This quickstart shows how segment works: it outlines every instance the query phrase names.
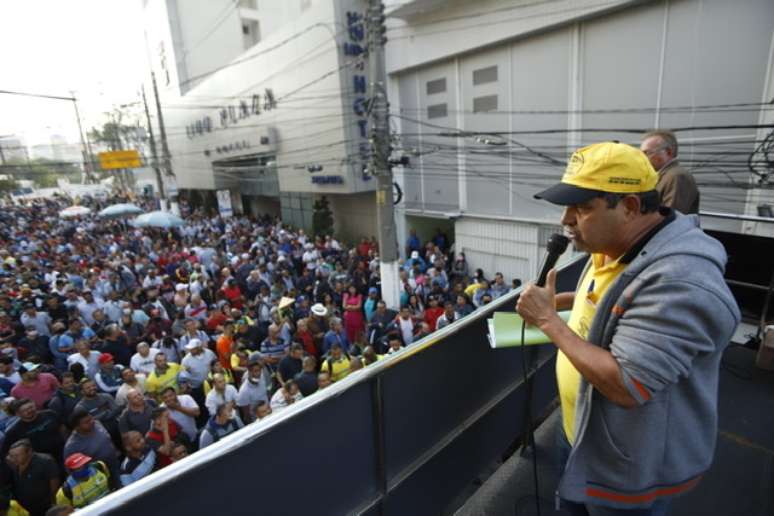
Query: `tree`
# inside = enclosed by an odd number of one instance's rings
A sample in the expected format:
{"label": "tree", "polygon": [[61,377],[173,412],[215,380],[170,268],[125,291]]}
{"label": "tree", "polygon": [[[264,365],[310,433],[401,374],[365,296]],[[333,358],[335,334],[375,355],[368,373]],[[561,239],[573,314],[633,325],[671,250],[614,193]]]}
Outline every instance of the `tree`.
{"label": "tree", "polygon": [[[147,138],[145,132],[144,128],[138,126],[126,124],[122,122],[128,115],[119,109],[113,111],[106,114],[110,121],[104,123],[100,128],[94,127],[88,132],[88,138],[95,143],[100,143],[107,147],[110,151],[122,150],[128,148],[133,148],[140,149]],[[112,171],[108,171],[107,174],[118,173],[122,181],[126,179],[119,169]]]}
{"label": "tree", "polygon": [[57,187],[57,179],[64,178],[76,183],[80,179],[81,173],[79,166],[73,163],[61,162],[54,161],[43,158],[39,158],[25,161],[16,159],[8,160],[6,164],[1,167],[3,171],[15,181],[24,180],[32,180],[38,188]]}
{"label": "tree", "polygon": [[17,184],[15,180],[11,177],[7,175],[2,175],[0,178],[0,193],[8,193],[13,191],[17,188]]}
{"label": "tree", "polygon": [[319,200],[315,201],[313,207],[313,216],[312,218],[313,232],[315,236],[324,236],[333,234],[333,224],[334,226],[333,216],[329,206],[329,202],[325,196],[322,196]]}

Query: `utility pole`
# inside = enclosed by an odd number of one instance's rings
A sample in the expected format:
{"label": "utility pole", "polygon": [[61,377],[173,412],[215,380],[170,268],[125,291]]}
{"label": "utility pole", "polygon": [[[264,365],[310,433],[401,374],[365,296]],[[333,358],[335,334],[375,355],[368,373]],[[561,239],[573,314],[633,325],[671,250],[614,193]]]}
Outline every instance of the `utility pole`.
{"label": "utility pole", "polygon": [[75,110],[81,143],[82,149],[82,153],[84,157],[84,165],[87,181],[92,181],[95,179],[93,170],[94,162],[90,145],[87,138],[85,138],[83,130],[76,97],[73,91],[71,91],[73,105]]}
{"label": "utility pole", "polygon": [[152,166],[155,172],[159,194],[159,200],[161,209],[163,210],[167,209],[164,185],[159,164],[157,150],[148,106],[145,91],[144,85],[142,85],[142,98],[147,122],[149,139],[151,150],[152,162]]}
{"label": "utility pole", "polygon": [[389,158],[391,154],[386,87],[386,75],[384,61],[385,25],[384,7],[381,0],[370,0],[366,17],[368,40],[368,51],[370,86],[370,116],[371,170],[377,181],[376,194],[377,220],[379,239],[380,272],[383,298],[388,307],[392,309],[399,309],[399,276],[397,242],[393,205],[393,178]]}
{"label": "utility pole", "polygon": [[[155,75],[154,71],[151,71],[152,84],[154,93],[162,148],[162,156],[165,173],[168,177],[174,178],[174,173],[172,169],[169,150],[167,140],[160,102]],[[180,215],[177,199],[177,191],[169,194],[170,208],[171,212],[177,215]]]}

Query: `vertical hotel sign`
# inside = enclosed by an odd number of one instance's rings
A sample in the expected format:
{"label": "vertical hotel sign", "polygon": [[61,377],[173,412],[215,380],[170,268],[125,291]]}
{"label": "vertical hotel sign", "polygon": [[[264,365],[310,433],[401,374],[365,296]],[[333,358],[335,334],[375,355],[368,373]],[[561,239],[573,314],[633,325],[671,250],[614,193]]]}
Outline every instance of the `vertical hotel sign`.
{"label": "vertical hotel sign", "polygon": [[356,140],[358,161],[363,180],[371,180],[371,175],[366,173],[371,151],[368,134],[368,84],[365,72],[367,62],[365,58],[367,55],[366,50],[364,14],[356,11],[346,11],[346,17],[347,39],[343,46],[345,58],[353,60],[354,64],[351,75],[352,101],[352,108],[357,128],[357,136]]}

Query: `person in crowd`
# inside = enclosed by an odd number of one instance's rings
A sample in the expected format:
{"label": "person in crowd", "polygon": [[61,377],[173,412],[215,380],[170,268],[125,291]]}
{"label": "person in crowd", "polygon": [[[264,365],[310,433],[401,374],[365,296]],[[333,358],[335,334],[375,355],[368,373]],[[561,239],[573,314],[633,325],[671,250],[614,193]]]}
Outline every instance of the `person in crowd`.
{"label": "person in crowd", "polygon": [[35,402],[38,409],[42,409],[54,395],[59,387],[59,382],[55,376],[51,373],[39,372],[40,364],[25,361],[19,369],[21,381],[12,388],[10,394],[17,399],[24,398],[28,398]]}
{"label": "person in crowd", "polygon": [[354,342],[359,334],[365,330],[363,310],[363,296],[359,293],[355,284],[350,284],[346,293],[343,294],[342,299],[344,314],[343,319],[348,342]]}
{"label": "person in crowd", "polygon": [[505,283],[503,274],[500,272],[496,272],[494,282],[490,286],[490,292],[492,299],[496,299],[510,292],[511,288]]}
{"label": "person in crowd", "polygon": [[121,409],[110,394],[99,392],[98,388],[95,381],[84,377],[81,383],[80,387],[82,398],[75,407],[75,411],[84,410],[100,422],[105,429],[113,436],[118,436],[118,417],[121,412]]}
{"label": "person in crowd", "polygon": [[673,132],[665,130],[647,132],[642,139],[640,149],[647,157],[651,164],[658,174],[658,181],[655,189],[659,193],[662,205],[672,208],[685,214],[699,214],[700,194],[695,180],[692,174],[681,165],[678,159],[678,144],[677,139]]}
{"label": "person in crowd", "polygon": [[[220,405],[229,404],[246,424],[271,414],[271,400],[288,403],[296,394],[309,395],[367,364],[375,362],[387,346],[385,336],[396,330],[396,314],[382,301],[378,249],[375,239],[362,236],[353,248],[333,237],[310,236],[270,217],[220,219],[198,211],[186,212],[186,226],[161,233],[154,229],[132,228],[128,232],[120,221],[88,217],[66,220],[58,217],[65,201],[51,198],[4,206],[0,250],[3,279],[0,283],[0,391],[26,400],[13,416],[0,413],[0,431],[7,432],[4,447],[27,436],[36,452],[51,453],[64,479],[64,437],[72,424],[76,425],[67,439],[68,451],[79,452],[107,464],[112,488],[124,485],[120,474],[136,477],[186,455]],[[447,255],[449,239],[438,237],[424,243],[414,234],[408,266],[401,274],[406,303],[410,296],[416,322],[414,334],[427,335],[422,322],[432,315],[430,295],[442,300],[453,289]],[[165,447],[164,425],[148,423],[153,403],[166,403],[167,432],[175,435]],[[1,403],[9,412],[15,405],[8,398]],[[136,201],[145,209],[153,209],[142,199]],[[148,446],[158,457],[151,461]]]}
{"label": "person in crowd", "polygon": [[302,399],[303,397],[298,386],[294,380],[288,380],[283,383],[281,388],[276,391],[272,397],[270,404],[272,411],[277,412]]}
{"label": "person in crowd", "polygon": [[152,412],[157,406],[153,400],[146,399],[140,391],[133,389],[127,393],[127,404],[121,413],[118,419],[118,426],[120,433],[124,438],[128,432],[136,431],[144,435],[150,430],[152,421]]}
{"label": "person in crowd", "polygon": [[455,304],[450,301],[447,301],[444,306],[444,311],[442,315],[437,319],[436,326],[436,330],[442,329],[449,324],[457,320],[461,317],[455,309]]}
{"label": "person in crowd", "polygon": [[146,391],[149,395],[159,397],[164,389],[168,387],[178,389],[178,376],[182,369],[178,363],[167,362],[167,358],[165,352],[159,352],[154,359],[154,369],[146,379],[145,387]]}
{"label": "person in crowd", "polygon": [[263,420],[272,414],[272,410],[269,403],[264,400],[262,400],[257,403],[255,410],[255,417],[254,421],[258,422]]}
{"label": "person in crowd", "polygon": [[33,516],[42,515],[55,503],[57,492],[61,484],[61,478],[59,468],[54,458],[49,455],[35,451],[30,440],[25,438],[15,441],[8,450],[6,461],[10,468],[12,492],[16,501]]}
{"label": "person in crowd", "polygon": [[[557,447],[561,479],[556,495],[573,514],[666,514],[672,498],[694,487],[712,462],[717,434],[718,412],[717,390],[721,358],[742,316],[723,275],[727,258],[723,245],[700,229],[698,218],[661,205],[657,184],[660,178],[644,152],[616,141],[585,146],[574,153],[560,182],[535,196],[564,208],[561,219],[577,250],[591,254],[575,292],[556,294],[556,270],[549,271],[545,286],[528,285],[518,299],[517,310],[527,324],[538,327],[558,349],[556,368],[561,414]],[[568,323],[559,317],[557,310],[572,309]],[[656,427],[660,437],[653,439]]]}
{"label": "person in crowd", "polygon": [[350,357],[348,354],[338,342],[334,342],[331,347],[327,358],[322,362],[320,370],[328,373],[332,382],[335,382],[341,380],[349,374],[349,365]]}
{"label": "person in crowd", "polygon": [[205,400],[204,383],[207,379],[210,373],[212,362],[218,360],[216,354],[209,349],[205,348],[203,342],[198,339],[194,338],[189,340],[185,347],[187,353],[180,365],[185,369],[188,381],[191,388],[191,395],[199,406],[203,405]]}
{"label": "person in crowd", "polygon": [[61,461],[64,444],[63,433],[63,427],[57,414],[50,410],[38,410],[34,402],[26,398],[16,399],[11,404],[11,410],[19,419],[6,430],[5,438],[3,444],[2,453],[5,454],[11,445],[21,439],[29,439],[35,451],[41,453],[45,453]]}
{"label": "person in crowd", "polygon": [[286,381],[294,379],[297,374],[301,373],[303,367],[302,362],[304,355],[304,350],[301,344],[295,343],[290,346],[289,353],[280,360],[277,373],[278,379],[281,384],[284,384]]}
{"label": "person in crowd", "polygon": [[84,369],[85,374],[90,378],[94,379],[99,369],[99,359],[102,354],[101,352],[91,349],[91,343],[86,340],[79,340],[75,342],[74,347],[76,352],[68,356],[67,361],[69,367],[76,363],[80,364]]}
{"label": "person in crowd", "polygon": [[260,351],[263,356],[266,363],[272,370],[276,370],[280,361],[286,354],[289,344],[280,338],[280,327],[276,324],[270,324],[268,328],[268,335],[264,341],[260,344]]}
{"label": "person in crowd", "polygon": [[31,325],[26,327],[24,335],[17,343],[17,349],[19,353],[23,353],[25,357],[37,357],[41,362],[50,363],[52,358],[49,346],[50,335],[44,335],[40,334],[37,328]]}
{"label": "person in crowd", "polygon": [[242,421],[235,415],[233,405],[229,403],[225,403],[217,406],[214,414],[209,419],[207,423],[202,430],[199,441],[199,448],[202,449],[216,442],[243,427]]}
{"label": "person in crowd", "polygon": [[150,430],[145,436],[146,441],[156,453],[158,468],[163,468],[172,464],[172,454],[177,443],[182,443],[188,451],[192,448],[191,443],[186,434],[181,430],[179,425],[169,416],[169,410],[165,407],[159,407],[153,410],[153,423]]}
{"label": "person in crowd", "polygon": [[144,432],[132,430],[123,435],[124,453],[125,457],[120,466],[120,485],[124,487],[152,473],[157,468],[157,456],[156,452],[152,447],[148,445],[144,437]]}
{"label": "person in crowd", "polygon": [[342,350],[348,351],[350,347],[350,342],[345,332],[344,332],[341,319],[334,317],[330,319],[330,330],[325,335],[323,343],[322,352],[327,355],[334,344],[338,344]]}
{"label": "person in crowd", "polygon": [[163,405],[168,411],[169,418],[175,422],[191,442],[195,442],[197,433],[197,427],[196,418],[199,417],[201,409],[192,396],[185,394],[178,394],[173,387],[167,387],[162,391],[161,398]]}
{"label": "person in crowd", "polygon": [[94,459],[86,454],[77,452],[69,455],[65,461],[65,466],[69,474],[56,495],[56,504],[70,506],[76,509],[82,509],[95,501],[108,495],[111,489],[111,471],[105,463]]}
{"label": "person in crowd", "polygon": [[471,313],[476,309],[469,303],[467,294],[461,294],[456,297],[456,302],[454,308],[458,318],[463,318]]}
{"label": "person in crowd", "polygon": [[237,400],[237,404],[242,414],[243,422],[248,423],[253,422],[256,407],[259,401],[264,401],[268,403],[269,399],[268,395],[270,383],[267,379],[268,375],[264,368],[264,361],[263,357],[260,353],[256,352],[250,355],[247,374],[238,392]]}
{"label": "person in crowd", "polygon": [[226,379],[223,374],[217,373],[212,377],[212,388],[207,395],[205,402],[206,407],[210,417],[214,416],[218,406],[226,404],[231,404],[232,408],[236,408],[236,403],[238,396],[238,391],[234,385],[227,383]]}
{"label": "person in crowd", "polygon": [[71,414],[81,399],[80,389],[75,380],[74,375],[70,372],[66,372],[62,374],[62,378],[60,386],[48,404],[48,409],[52,410],[59,417],[59,421],[63,424],[67,423]]}
{"label": "person in crowd", "polygon": [[116,366],[112,353],[105,352],[100,355],[98,360],[99,368],[93,379],[101,392],[110,394],[115,396],[122,384],[122,377],[121,373],[124,367]]}
{"label": "person in crowd", "polygon": [[147,342],[143,341],[136,344],[136,353],[130,358],[130,368],[136,372],[145,375],[146,377],[154,370],[155,366],[154,360],[156,355],[160,350],[155,348],[151,348]]}
{"label": "person in crowd", "polygon": [[71,416],[70,426],[73,430],[64,446],[64,456],[69,457],[77,453],[83,454],[105,463],[110,471],[110,477],[114,479],[118,469],[118,461],[119,457],[110,435],[103,425],[84,409],[76,408]]}
{"label": "person in crowd", "polygon": [[405,345],[409,345],[414,342],[415,334],[415,330],[417,325],[415,319],[411,316],[411,312],[408,306],[401,307],[401,309],[397,317],[394,322],[395,327],[400,333],[400,337]]}
{"label": "person in crowd", "polygon": [[316,392],[318,388],[317,379],[317,361],[314,356],[309,355],[303,358],[302,363],[302,371],[295,375],[293,379],[298,386],[302,396],[306,397]]}
{"label": "person in crowd", "polygon": [[136,390],[144,394],[145,392],[145,375],[141,374],[136,374],[135,371],[130,368],[123,368],[121,371],[121,377],[122,383],[115,395],[115,402],[121,407],[125,407],[127,404],[127,397],[130,390]]}

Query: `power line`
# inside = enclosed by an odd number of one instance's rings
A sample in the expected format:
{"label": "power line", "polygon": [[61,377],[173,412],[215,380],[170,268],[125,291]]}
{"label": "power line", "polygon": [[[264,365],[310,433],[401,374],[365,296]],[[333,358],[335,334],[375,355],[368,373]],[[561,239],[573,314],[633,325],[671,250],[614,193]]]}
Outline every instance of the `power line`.
{"label": "power line", "polygon": [[16,95],[21,96],[52,99],[57,100],[75,101],[77,99],[74,97],[69,97],[40,94],[25,92],[12,91],[6,90],[0,90],[0,94]]}

